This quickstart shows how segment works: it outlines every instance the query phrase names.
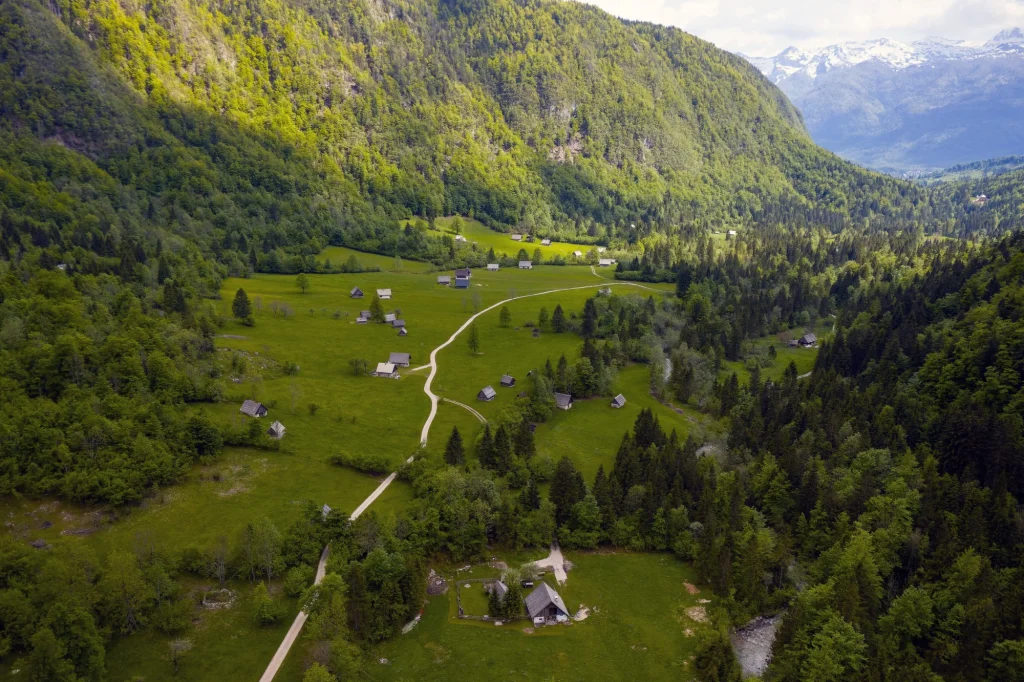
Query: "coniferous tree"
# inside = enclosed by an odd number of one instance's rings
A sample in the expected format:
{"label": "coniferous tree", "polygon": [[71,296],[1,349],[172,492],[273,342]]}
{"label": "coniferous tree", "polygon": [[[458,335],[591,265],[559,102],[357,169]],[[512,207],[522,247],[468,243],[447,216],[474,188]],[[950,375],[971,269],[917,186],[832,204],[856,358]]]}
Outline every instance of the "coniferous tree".
{"label": "coniferous tree", "polygon": [[582,500],[586,493],[586,489],[581,475],[568,457],[563,457],[557,465],[549,493],[549,499],[555,507],[555,520],[560,527],[569,519],[573,505]]}
{"label": "coniferous tree", "polygon": [[251,306],[250,301],[244,289],[239,288],[236,293],[235,297],[232,304],[232,312],[234,317],[241,320],[248,318],[251,314]]}
{"label": "coniferous tree", "polygon": [[370,303],[369,311],[373,320],[380,323],[384,321],[384,311],[379,296],[375,294]]}
{"label": "coniferous tree", "polygon": [[489,423],[485,423],[484,429],[478,449],[478,456],[481,466],[488,468],[494,468],[494,442]]}
{"label": "coniferous tree", "polygon": [[593,297],[586,300],[583,311],[583,317],[580,331],[580,335],[587,341],[593,338],[597,329],[597,311]]}
{"label": "coniferous tree", "polygon": [[534,456],[536,452],[534,433],[529,422],[521,421],[516,433],[514,447],[516,454],[524,459],[528,459]]}
{"label": "coniferous tree", "polygon": [[511,320],[511,314],[507,306],[502,306],[500,313],[500,317],[499,322],[501,327],[506,327],[510,326]]}
{"label": "coniferous tree", "polygon": [[446,446],[445,453],[445,461],[452,466],[461,466],[465,461],[465,455],[462,438],[456,426],[454,425]]}
{"label": "coniferous tree", "polygon": [[470,351],[474,355],[478,353],[480,346],[480,342],[479,333],[475,324],[470,326],[467,342],[468,347]]}
{"label": "coniferous tree", "polygon": [[559,303],[555,308],[551,318],[551,326],[553,331],[557,333],[563,333],[566,329],[565,313]]}
{"label": "coniferous tree", "polygon": [[502,424],[498,428],[494,435],[493,457],[491,462],[491,466],[499,475],[503,475],[508,472],[511,467],[514,451],[514,447],[512,435],[506,425]]}

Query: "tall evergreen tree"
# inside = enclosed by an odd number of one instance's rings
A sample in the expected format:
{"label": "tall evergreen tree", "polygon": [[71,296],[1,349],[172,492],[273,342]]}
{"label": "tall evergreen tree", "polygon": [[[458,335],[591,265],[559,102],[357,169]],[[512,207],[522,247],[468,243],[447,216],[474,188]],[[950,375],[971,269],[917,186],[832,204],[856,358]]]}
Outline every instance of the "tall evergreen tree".
{"label": "tall evergreen tree", "polygon": [[452,466],[461,466],[465,461],[465,455],[463,443],[461,436],[456,426],[453,426],[452,431],[447,443],[445,451],[445,461]]}
{"label": "tall evergreen tree", "polygon": [[565,314],[560,304],[557,304],[552,314],[551,321],[552,330],[557,333],[563,333],[566,329],[566,325]]}
{"label": "tall evergreen tree", "polygon": [[245,319],[251,316],[251,306],[250,301],[244,289],[239,288],[236,293],[235,297],[232,304],[232,312],[234,317],[238,319]]}

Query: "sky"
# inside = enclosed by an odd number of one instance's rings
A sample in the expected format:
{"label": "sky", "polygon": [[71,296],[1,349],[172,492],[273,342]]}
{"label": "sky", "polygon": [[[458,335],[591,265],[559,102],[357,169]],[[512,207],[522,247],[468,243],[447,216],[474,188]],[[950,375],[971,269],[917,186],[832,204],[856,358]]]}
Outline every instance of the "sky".
{"label": "sky", "polygon": [[675,26],[728,50],[754,56],[772,56],[791,45],[808,49],[845,41],[887,38],[908,42],[930,36],[984,42],[1005,28],[1024,27],[1024,0],[584,0],[620,17]]}

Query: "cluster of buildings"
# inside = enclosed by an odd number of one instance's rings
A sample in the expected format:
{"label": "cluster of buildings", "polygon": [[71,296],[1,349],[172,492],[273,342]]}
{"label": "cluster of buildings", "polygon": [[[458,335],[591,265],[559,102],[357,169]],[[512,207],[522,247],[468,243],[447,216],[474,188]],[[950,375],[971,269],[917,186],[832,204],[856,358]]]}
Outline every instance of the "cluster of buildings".
{"label": "cluster of buildings", "polygon": [[[384,315],[384,324],[389,325],[398,330],[398,335],[404,337],[408,333],[404,319],[397,318],[397,314],[393,313],[389,313]],[[368,310],[361,310],[358,316],[355,320],[357,324],[367,324],[373,314]],[[392,291],[389,287],[385,289],[376,289],[377,297],[381,300],[390,300],[392,297]],[[358,287],[354,287],[350,292],[350,298],[356,299],[360,299],[364,298],[364,292]]]}
{"label": "cluster of buildings", "polygon": [[[525,597],[524,602],[526,611],[535,626],[540,626],[568,622],[570,617],[567,607],[559,594],[545,582],[542,582]],[[488,591],[496,592],[500,600],[505,600],[509,588],[499,579],[488,587]],[[533,582],[523,581],[522,586],[532,586]]]}
{"label": "cluster of buildings", "polygon": [[[239,410],[243,414],[249,417],[257,419],[267,416],[269,411],[267,407],[261,403],[253,400],[245,400]],[[284,426],[281,422],[274,420],[267,431],[267,435],[275,439],[280,440],[284,435],[286,430]]]}

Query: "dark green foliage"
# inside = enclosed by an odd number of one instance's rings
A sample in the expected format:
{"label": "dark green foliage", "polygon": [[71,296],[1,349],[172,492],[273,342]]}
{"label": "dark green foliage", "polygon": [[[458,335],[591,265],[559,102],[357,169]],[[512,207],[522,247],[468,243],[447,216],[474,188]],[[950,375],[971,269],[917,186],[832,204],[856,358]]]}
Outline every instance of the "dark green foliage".
{"label": "dark green foliage", "polygon": [[[743,678],[739,665],[733,653],[728,634],[716,628],[701,634],[696,655],[694,659],[694,668],[698,682],[741,682]],[[809,678],[808,682],[812,679],[838,679],[822,677],[820,678]]]}
{"label": "dark green foliage", "polygon": [[454,466],[461,466],[465,461],[465,453],[462,439],[457,427],[453,426],[451,434],[446,445],[444,457],[447,464]]}
{"label": "dark green foliage", "polygon": [[252,313],[250,301],[244,289],[239,288],[232,303],[232,312],[234,317],[238,319],[244,319],[250,317]]}
{"label": "dark green foliage", "polygon": [[551,318],[551,326],[553,331],[557,333],[563,333],[566,329],[566,321],[564,311],[559,303],[555,308]]}

